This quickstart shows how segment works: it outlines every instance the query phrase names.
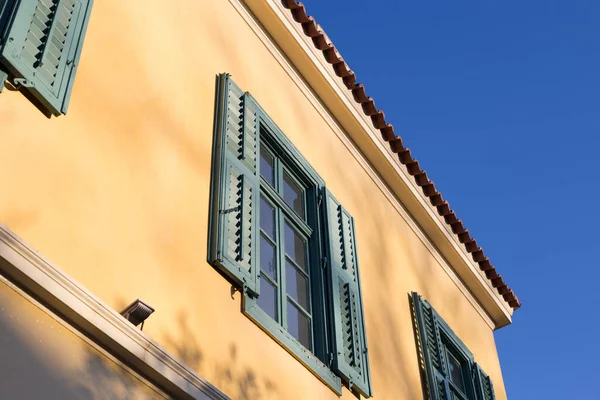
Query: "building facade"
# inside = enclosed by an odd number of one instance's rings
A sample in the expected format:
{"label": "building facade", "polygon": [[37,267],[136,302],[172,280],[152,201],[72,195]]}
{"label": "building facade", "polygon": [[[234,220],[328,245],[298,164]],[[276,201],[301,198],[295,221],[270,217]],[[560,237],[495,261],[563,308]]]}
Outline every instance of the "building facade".
{"label": "building facade", "polygon": [[[119,398],[322,399],[369,397],[376,399],[507,399],[492,331],[509,324],[519,301],[423,171],[321,29],[298,2],[270,0],[181,1],[167,7],[162,3],[73,0],[21,0],[2,3],[0,77],[7,80],[0,96],[0,312],[3,361],[12,374],[1,377],[2,398]],[[139,329],[118,313],[138,298],[155,310]]]}

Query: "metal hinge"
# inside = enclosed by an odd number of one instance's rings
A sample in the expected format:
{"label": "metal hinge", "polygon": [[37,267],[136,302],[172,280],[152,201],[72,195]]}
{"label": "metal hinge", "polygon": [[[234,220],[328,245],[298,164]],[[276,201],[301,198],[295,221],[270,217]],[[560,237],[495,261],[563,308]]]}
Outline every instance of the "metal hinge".
{"label": "metal hinge", "polygon": [[323,197],[322,191],[321,191],[318,196],[318,207],[320,207],[322,203]]}
{"label": "metal hinge", "polygon": [[331,353],[329,355],[329,367],[332,368],[333,366],[334,355],[335,354]]}
{"label": "metal hinge", "polygon": [[12,80],[15,86],[31,87],[35,87],[35,83],[24,78],[16,78]]}
{"label": "metal hinge", "polygon": [[324,271],[325,269],[326,271],[327,267],[328,262],[326,257],[322,257],[322,267]]}

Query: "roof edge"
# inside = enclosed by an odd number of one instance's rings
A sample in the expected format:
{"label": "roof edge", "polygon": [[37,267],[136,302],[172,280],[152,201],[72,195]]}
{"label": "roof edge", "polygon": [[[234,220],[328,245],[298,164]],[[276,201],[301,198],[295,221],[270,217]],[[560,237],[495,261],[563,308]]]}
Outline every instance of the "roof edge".
{"label": "roof edge", "polygon": [[513,309],[497,291],[490,280],[475,261],[449,225],[433,205],[407,169],[390,147],[389,142],[382,137],[381,130],[374,127],[371,117],[366,115],[361,104],[355,100],[352,92],[338,75],[332,65],[314,45],[312,37],[305,35],[303,24],[294,20],[294,15],[286,5],[286,0],[228,0],[284,68],[292,68],[288,73],[314,104],[317,109],[330,123],[350,151],[355,154],[378,182],[388,198],[395,206],[409,225],[422,240],[456,284],[491,328],[496,329],[511,324]]}
{"label": "roof edge", "polygon": [[340,78],[344,85],[352,94],[354,101],[360,105],[365,116],[369,117],[374,128],[380,131],[382,139],[387,142],[391,151],[397,155],[399,161],[405,166],[406,170],[420,188],[425,196],[450,228],[453,233],[478,265],[497,292],[514,311],[520,308],[522,304],[512,290],[504,281],[482,249],[450,207],[448,202],[436,188],[434,182],[429,179],[425,170],[420,167],[418,160],[413,157],[409,148],[404,145],[402,138],[395,133],[394,126],[385,119],[385,112],[376,108],[373,98],[368,96],[363,84],[358,83],[355,75],[324,31],[307,12],[303,4],[294,0],[280,0],[283,7],[289,10],[294,20],[300,24],[305,35],[311,39],[315,48],[322,51],[324,59],[330,64],[334,72]]}

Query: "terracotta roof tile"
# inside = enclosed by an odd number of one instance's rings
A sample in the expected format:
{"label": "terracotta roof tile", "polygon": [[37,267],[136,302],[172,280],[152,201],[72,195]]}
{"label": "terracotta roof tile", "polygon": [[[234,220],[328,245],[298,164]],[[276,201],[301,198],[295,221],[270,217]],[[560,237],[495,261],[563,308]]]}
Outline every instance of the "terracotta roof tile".
{"label": "terracotta roof tile", "polygon": [[513,292],[506,284],[480,248],[464,226],[461,220],[457,218],[454,212],[436,189],[434,183],[428,179],[426,172],[420,168],[418,161],[412,158],[410,150],[404,147],[402,139],[395,135],[394,127],[386,121],[384,112],[376,108],[374,100],[368,96],[363,84],[357,83],[355,74],[349,67],[334,45],[314,18],[308,15],[303,4],[294,0],[282,0],[283,6],[291,11],[292,16],[295,21],[301,24],[304,34],[311,39],[316,49],[321,50],[326,61],[331,64],[336,75],[341,78],[344,84],[352,93],[355,102],[360,104],[365,115],[371,117],[372,124],[376,129],[380,130],[383,140],[389,143],[391,151],[398,154],[398,159],[406,168],[408,173],[413,176],[417,185],[421,187],[425,196],[429,198],[432,206],[437,208],[438,213],[451,228],[454,233],[479,265],[480,270],[484,272],[492,285],[510,306],[515,310],[521,307],[521,303]]}

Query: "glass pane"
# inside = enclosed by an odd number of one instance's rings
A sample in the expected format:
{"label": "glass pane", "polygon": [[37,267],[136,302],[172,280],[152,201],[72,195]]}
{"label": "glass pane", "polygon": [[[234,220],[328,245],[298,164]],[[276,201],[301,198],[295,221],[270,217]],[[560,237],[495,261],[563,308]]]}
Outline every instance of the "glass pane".
{"label": "glass pane", "polygon": [[449,353],[449,358],[450,374],[452,381],[461,391],[465,391],[464,387],[464,383],[462,373],[461,365],[459,361],[453,356]]}
{"label": "glass pane", "polygon": [[274,221],[275,217],[274,216],[275,210],[261,195],[260,204],[260,226],[271,238],[275,239],[274,226]]}
{"label": "glass pane", "polygon": [[285,250],[289,257],[297,263],[302,269],[306,271],[306,253],[305,248],[306,244],[304,240],[296,233],[286,221],[285,224]]}
{"label": "glass pane", "polygon": [[272,318],[277,321],[277,311],[276,288],[272,284],[265,279],[262,278],[260,288],[260,295],[257,300],[258,306],[267,314]]}
{"label": "glass pane", "polygon": [[305,310],[310,311],[309,307],[308,286],[308,280],[303,273],[298,270],[293,264],[286,260],[286,285],[287,291],[290,297],[297,301]]}
{"label": "glass pane", "polygon": [[287,304],[287,318],[288,332],[298,340],[302,344],[311,351],[311,342],[310,323],[309,319],[300,312],[293,304],[288,301]]}
{"label": "glass pane", "polygon": [[261,234],[260,241],[260,266],[262,271],[268,275],[274,280],[276,280],[275,250],[274,246],[267,240],[263,234]]}
{"label": "glass pane", "polygon": [[260,173],[269,184],[274,187],[274,158],[272,154],[263,146],[261,146],[260,151]]}
{"label": "glass pane", "polygon": [[283,176],[284,186],[284,191],[283,196],[286,203],[302,217],[304,217],[303,194],[302,190],[294,181],[285,169]]}

